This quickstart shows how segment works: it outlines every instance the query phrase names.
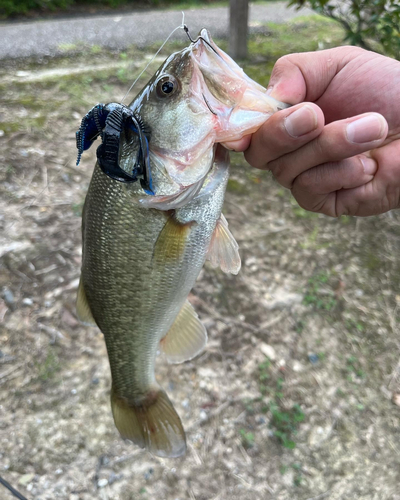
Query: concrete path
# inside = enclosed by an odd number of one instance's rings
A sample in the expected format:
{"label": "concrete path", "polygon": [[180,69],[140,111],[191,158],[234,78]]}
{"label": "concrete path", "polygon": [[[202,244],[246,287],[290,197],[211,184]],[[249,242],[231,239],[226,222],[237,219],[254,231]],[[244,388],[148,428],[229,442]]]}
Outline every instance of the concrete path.
{"label": "concrete path", "polygon": [[[90,17],[14,23],[0,23],[0,59],[22,57],[56,55],[62,53],[63,47],[80,44],[89,45],[97,45],[114,49],[122,49],[134,44],[141,47],[164,40],[173,29],[181,23],[182,16],[181,12],[169,10],[165,11],[156,10],[152,11],[105,15]],[[228,32],[229,12],[227,6],[217,8],[191,9],[185,10],[185,20],[193,36],[203,27],[208,27],[213,37],[226,37]],[[286,8],[287,2],[272,2],[268,4],[255,4],[250,6],[250,29],[254,31],[266,22],[274,22],[281,23],[302,15],[306,15],[313,12],[307,9],[297,11],[293,8]],[[182,37],[183,33],[178,31],[176,35]]]}

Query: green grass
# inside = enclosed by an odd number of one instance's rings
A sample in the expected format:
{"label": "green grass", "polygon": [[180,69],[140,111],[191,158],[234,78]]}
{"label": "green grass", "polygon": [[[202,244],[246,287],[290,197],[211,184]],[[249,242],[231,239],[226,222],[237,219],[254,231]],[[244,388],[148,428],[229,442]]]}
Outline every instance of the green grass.
{"label": "green grass", "polygon": [[38,375],[38,379],[42,382],[47,382],[54,381],[56,373],[60,370],[60,366],[59,359],[54,349],[49,347],[45,360],[41,363],[37,363]]}
{"label": "green grass", "polygon": [[321,271],[309,278],[308,283],[303,301],[304,304],[312,306],[316,310],[332,311],[337,305],[337,300],[330,284],[331,278],[331,274],[326,271]]}
{"label": "green grass", "polygon": [[[296,403],[288,406],[285,400],[285,380],[280,371],[277,372],[270,360],[267,357],[264,362],[260,363],[256,374],[257,377],[260,397],[244,402],[247,415],[250,417],[259,412],[266,414],[270,418],[269,425],[273,435],[280,444],[285,448],[290,449],[294,449],[296,445],[295,439],[301,423],[305,420],[305,415],[299,404]],[[253,447],[257,442],[257,434],[255,430],[248,430],[241,428],[239,432],[243,446],[248,449]]]}

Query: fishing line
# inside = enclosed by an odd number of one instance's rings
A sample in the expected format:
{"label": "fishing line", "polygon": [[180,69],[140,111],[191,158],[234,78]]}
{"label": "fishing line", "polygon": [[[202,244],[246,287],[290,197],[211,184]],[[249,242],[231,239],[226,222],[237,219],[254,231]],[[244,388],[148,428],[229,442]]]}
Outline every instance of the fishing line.
{"label": "fishing line", "polygon": [[187,26],[184,23],[185,14],[182,11],[182,23],[171,32],[163,43],[155,54],[142,71],[134,81],[120,102],[122,104],[125,99],[128,95],[134,86],[140,78],[157,56],[171,37],[177,30],[182,29],[187,30]]}
{"label": "fishing line", "polygon": [[1,484],[7,488],[14,496],[20,500],[27,500],[27,498],[25,497],[11,486],[8,482],[1,477],[0,478],[0,484]]}

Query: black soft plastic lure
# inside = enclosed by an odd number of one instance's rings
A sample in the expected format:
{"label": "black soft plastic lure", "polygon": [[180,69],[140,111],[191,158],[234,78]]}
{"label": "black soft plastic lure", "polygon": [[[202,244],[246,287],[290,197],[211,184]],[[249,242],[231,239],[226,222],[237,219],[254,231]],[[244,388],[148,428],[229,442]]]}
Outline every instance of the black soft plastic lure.
{"label": "black soft plastic lure", "polygon": [[[78,152],[77,165],[79,165],[83,151],[89,149],[96,138],[100,136],[103,142],[97,149],[98,162],[104,173],[113,179],[124,183],[135,182],[140,179],[140,184],[147,194],[155,195],[153,190],[149,156],[149,146],[150,134],[140,118],[128,107],[119,103],[111,103],[107,104],[97,104],[83,118],[79,129],[76,133],[76,141]],[[126,172],[119,165],[119,153],[121,133],[126,126],[137,135],[139,140],[139,151],[131,173]]]}

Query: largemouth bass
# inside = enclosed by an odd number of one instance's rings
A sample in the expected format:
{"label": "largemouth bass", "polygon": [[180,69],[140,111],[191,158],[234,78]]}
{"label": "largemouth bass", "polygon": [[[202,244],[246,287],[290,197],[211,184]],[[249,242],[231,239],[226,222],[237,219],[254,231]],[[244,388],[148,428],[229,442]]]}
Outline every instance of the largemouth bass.
{"label": "largemouth bass", "polygon": [[[96,164],[85,202],[83,214],[83,263],[77,305],[78,315],[84,322],[98,325],[105,337],[112,377],[111,402],[115,424],[121,435],[158,456],[177,457],[185,453],[186,441],[181,421],[166,394],[156,382],[154,368],[157,349],[163,350],[169,362],[176,363],[191,359],[204,349],[208,334],[187,298],[206,259],[226,272],[237,274],[240,268],[238,247],[221,212],[228,178],[229,154],[221,143],[238,139],[255,131],[272,113],[286,106],[267,96],[264,88],[248,78],[235,62],[214,44],[206,30],[202,30],[200,36],[185,49],[170,56],[129,106],[151,132],[149,145],[154,195],[146,194],[138,182],[126,184],[110,178]],[[120,139],[120,166],[128,172],[137,158],[138,146],[134,134],[126,129]]]}

